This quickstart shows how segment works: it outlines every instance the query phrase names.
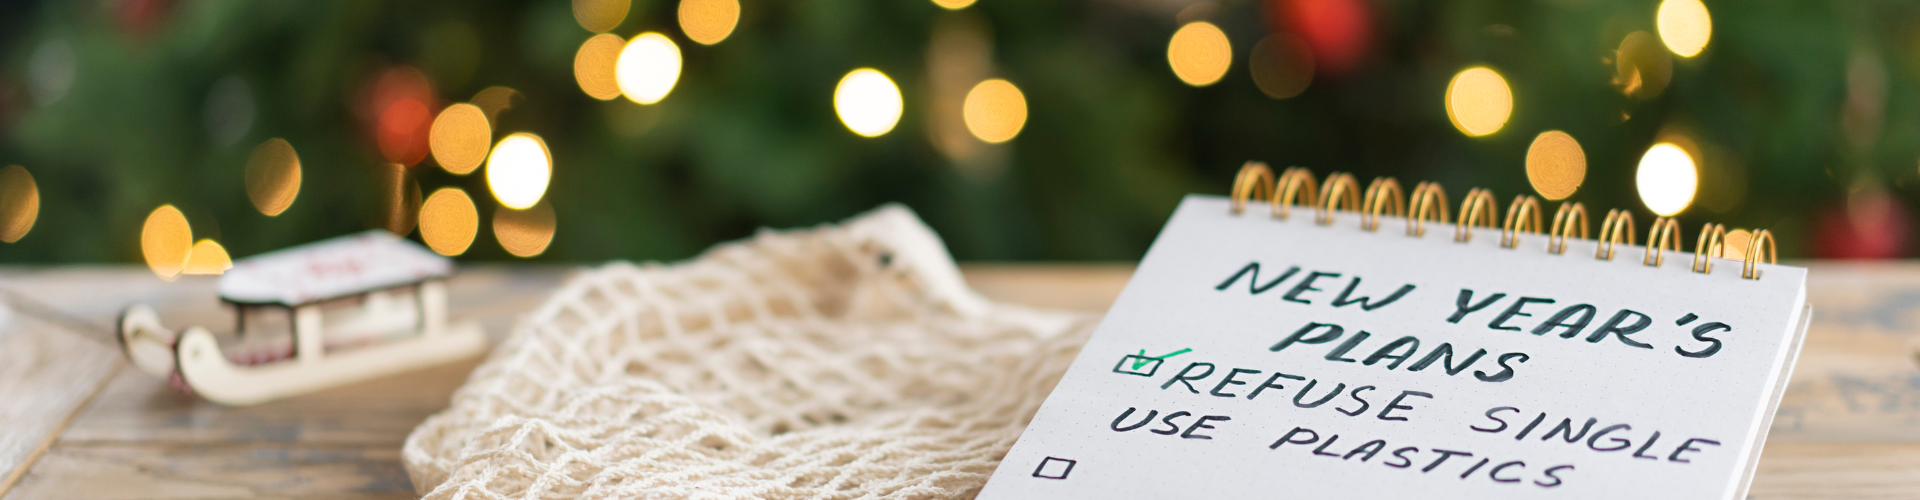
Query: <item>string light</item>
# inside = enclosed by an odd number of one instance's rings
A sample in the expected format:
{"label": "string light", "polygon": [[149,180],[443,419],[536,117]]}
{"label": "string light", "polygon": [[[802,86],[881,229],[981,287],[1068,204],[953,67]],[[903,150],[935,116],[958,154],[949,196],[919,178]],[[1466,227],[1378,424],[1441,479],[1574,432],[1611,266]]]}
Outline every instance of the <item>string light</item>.
{"label": "string light", "polygon": [[1457,129],[1469,136],[1485,136],[1496,132],[1502,128],[1511,115],[1513,102],[1511,90],[1504,78],[1492,69],[1482,66],[1476,66],[1458,72],[1450,82],[1446,91],[1446,106],[1449,118]]}
{"label": "string light", "polygon": [[302,181],[302,170],[297,153],[288,142],[280,138],[272,138],[255,147],[246,164],[244,175],[248,197],[257,210],[270,217],[280,215],[296,200]]}
{"label": "string light", "polygon": [[616,62],[616,80],[621,91],[628,99],[643,105],[654,104],[665,98],[675,85],[682,67],[681,55],[676,45],[664,35],[654,32],[647,32],[635,37],[624,46]]}
{"label": "string light", "polygon": [[1287,99],[1304,92],[1311,83],[1315,72],[1315,63],[1310,48],[1296,37],[1283,33],[1275,33],[1265,37],[1254,46],[1249,56],[1249,73],[1262,93],[1276,99]]}
{"label": "string light", "polygon": [[1210,85],[1220,80],[1228,70],[1231,63],[1231,46],[1224,32],[1214,25],[1203,21],[1189,22],[1177,30],[1168,44],[1167,55],[1170,66],[1178,78],[1191,86],[1202,87]]}
{"label": "string light", "polygon": [[714,45],[726,39],[735,28],[739,19],[741,6],[737,0],[681,0],[678,10],[678,19],[683,32],[689,39],[704,45]]}
{"label": "string light", "polygon": [[472,104],[461,103],[452,105],[442,110],[433,123],[430,134],[430,148],[436,161],[448,172],[459,175],[465,175],[477,168],[487,159],[492,132],[487,115],[481,108]]}
{"label": "string light", "polygon": [[39,208],[39,195],[35,181],[31,175],[23,166],[11,165],[0,169],[0,242],[13,243],[24,237],[34,226]]}
{"label": "string light", "polygon": [[989,143],[1000,143],[1013,139],[1022,130],[1028,114],[1027,104],[1021,91],[1011,83],[1002,79],[989,79],[978,84],[968,93],[963,106],[963,118],[968,129],[976,138]]}
{"label": "string light", "polygon": [[461,188],[447,187],[435,191],[421,206],[419,218],[421,237],[432,250],[443,255],[454,256],[462,254],[469,248],[477,233],[478,223],[477,211],[470,197]]}
{"label": "string light", "polygon": [[622,52],[627,43],[625,39],[613,34],[600,34],[592,37],[582,44],[576,55],[573,68],[576,81],[585,94],[599,100],[611,100],[622,95],[616,71],[616,66]]}
{"label": "string light", "polygon": [[857,134],[864,137],[877,137],[893,130],[903,113],[903,101],[897,86],[884,74],[872,68],[860,68],[850,72],[839,81],[834,94],[835,110],[844,125]]}
{"label": "string light", "polygon": [[1702,52],[1709,42],[1712,32],[1712,19],[1706,7],[1700,0],[1664,0],[1657,9],[1656,23],[1661,38],[1670,51],[1682,57],[1692,57]]}
{"label": "string light", "polygon": [[631,7],[631,0],[572,0],[572,10],[575,18],[579,25],[589,31],[597,33],[603,33],[618,27],[624,20],[628,14]]}
{"label": "string light", "polygon": [[1579,143],[1567,133],[1555,129],[1538,135],[1531,145],[1526,156],[1526,171],[1531,185],[1541,196],[1549,200],[1560,200],[1570,197],[1582,184],[1586,170],[1586,159]]}
{"label": "string light", "polygon": [[170,281],[176,278],[183,270],[186,265],[192,249],[191,229],[183,213],[172,205],[166,204],[154,209],[145,220],[141,234],[141,245],[143,256],[152,271],[161,278]]}
{"label": "string light", "polygon": [[487,182],[492,193],[501,204],[514,209],[525,209],[539,202],[548,186],[551,174],[551,156],[543,140],[537,135],[522,132],[509,135],[501,140],[487,160]]}
{"label": "string light", "polygon": [[187,261],[182,271],[183,275],[219,275],[232,268],[230,257],[221,245],[210,239],[202,239],[191,246]]}
{"label": "string light", "polygon": [[493,227],[495,236],[502,248],[512,255],[525,258],[540,255],[550,245],[556,229],[556,218],[553,210],[548,202],[544,201],[525,210],[501,209],[494,212]]}
{"label": "string light", "polygon": [[1689,206],[1695,196],[1698,185],[1696,162],[1684,149],[1672,143],[1663,142],[1650,147],[1639,163],[1636,175],[1637,190],[1644,204],[1652,211],[1661,216],[1674,216]]}

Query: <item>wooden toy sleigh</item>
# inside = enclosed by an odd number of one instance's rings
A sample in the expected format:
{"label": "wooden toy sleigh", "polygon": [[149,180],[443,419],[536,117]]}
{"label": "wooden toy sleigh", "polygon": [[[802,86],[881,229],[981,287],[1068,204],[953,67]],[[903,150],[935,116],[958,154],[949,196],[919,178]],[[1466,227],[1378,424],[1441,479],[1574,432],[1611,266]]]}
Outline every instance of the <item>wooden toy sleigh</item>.
{"label": "wooden toy sleigh", "polygon": [[[448,323],[445,279],[453,273],[453,261],[383,230],[374,230],[240,259],[218,281],[219,298],[236,311],[235,341],[225,349],[208,329],[195,325],[178,334],[162,325],[157,312],[142,303],[129,307],[120,317],[118,337],[126,356],[141,370],[163,377],[176,377],[183,388],[223,405],[249,405],[419,369],[477,355],[486,350],[485,334],[476,322]],[[284,324],[282,332],[262,327]]]}

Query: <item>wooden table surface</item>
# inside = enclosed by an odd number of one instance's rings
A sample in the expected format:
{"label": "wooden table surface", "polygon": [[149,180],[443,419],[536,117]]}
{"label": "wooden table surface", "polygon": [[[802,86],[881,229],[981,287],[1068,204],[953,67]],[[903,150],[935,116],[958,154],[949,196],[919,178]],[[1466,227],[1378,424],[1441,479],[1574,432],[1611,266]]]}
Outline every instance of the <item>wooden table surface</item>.
{"label": "wooden table surface", "polygon": [[[444,407],[478,359],[251,407],[229,408],[184,395],[125,363],[111,335],[111,324],[121,308],[136,301],[154,305],[169,326],[232,324],[213,296],[213,278],[191,276],[169,284],[136,267],[0,267],[0,360],[0,471],[0,500],[52,498],[171,498],[411,498],[415,494],[398,455],[403,438],[424,418]],[[1913,340],[1920,337],[1920,264],[1848,265],[1814,264],[1809,286],[1816,313],[1802,359],[1770,435],[1750,499],[1920,499],[1920,371]],[[1131,265],[975,264],[962,266],[971,285],[993,300],[1102,312],[1126,282]],[[576,268],[531,266],[465,267],[450,286],[453,316],[479,319],[495,340]]]}

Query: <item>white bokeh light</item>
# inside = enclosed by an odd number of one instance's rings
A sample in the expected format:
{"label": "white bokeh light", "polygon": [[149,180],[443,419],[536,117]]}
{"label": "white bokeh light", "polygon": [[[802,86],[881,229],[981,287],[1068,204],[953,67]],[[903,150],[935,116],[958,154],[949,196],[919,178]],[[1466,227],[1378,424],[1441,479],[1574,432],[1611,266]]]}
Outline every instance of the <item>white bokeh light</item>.
{"label": "white bokeh light", "polygon": [[679,49],[670,39],[656,32],[648,32],[637,36],[628,42],[621,51],[615,64],[616,81],[621,93],[634,102],[645,105],[657,103],[666,97],[674,87],[682,69],[682,61]]}
{"label": "white bokeh light", "polygon": [[1637,190],[1644,204],[1652,211],[1661,216],[1672,216],[1679,213],[1689,206],[1697,191],[1698,181],[1696,162],[1685,150],[1671,143],[1659,143],[1650,148],[1639,163],[1636,175]]}
{"label": "white bokeh light", "polygon": [[525,209],[538,203],[549,185],[551,173],[551,159],[544,141],[535,135],[527,133],[515,133],[501,140],[493,149],[487,161],[486,174],[488,185],[495,198],[503,205],[515,209]]}
{"label": "white bokeh light", "polygon": [[860,68],[849,73],[838,83],[834,95],[834,105],[839,118],[850,130],[864,137],[876,137],[887,133],[895,127],[903,113],[903,102],[899,89],[892,80],[879,71],[869,68]]}

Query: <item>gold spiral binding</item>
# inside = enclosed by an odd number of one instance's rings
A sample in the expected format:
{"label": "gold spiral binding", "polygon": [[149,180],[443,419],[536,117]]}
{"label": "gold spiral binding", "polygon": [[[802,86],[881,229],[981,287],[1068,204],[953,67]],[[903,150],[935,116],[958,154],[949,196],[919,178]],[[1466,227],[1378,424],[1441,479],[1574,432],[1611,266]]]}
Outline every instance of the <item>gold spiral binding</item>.
{"label": "gold spiral binding", "polygon": [[1474,188],[1463,198],[1456,228],[1455,242],[1469,242],[1472,236],[1471,227],[1477,225],[1489,228],[1494,228],[1494,221],[1498,219],[1498,210],[1495,205],[1496,201],[1490,191],[1480,188]]}
{"label": "gold spiral binding", "polygon": [[1297,198],[1310,204],[1318,200],[1318,189],[1312,172],[1304,167],[1290,167],[1280,175],[1275,188],[1276,195],[1270,198],[1272,209],[1272,217],[1284,220],[1290,216],[1290,210]]}
{"label": "gold spiral binding", "polygon": [[1596,259],[1609,260],[1613,257],[1615,246],[1624,238],[1627,245],[1635,245],[1635,228],[1631,214],[1626,211],[1618,209],[1612,209],[1603,223],[1598,238],[1599,243],[1596,253]]}
{"label": "gold spiral binding", "polygon": [[1777,262],[1776,245],[1773,237],[1770,231],[1762,229],[1753,231],[1746,250],[1742,274],[1743,279],[1756,280],[1760,278],[1760,271],[1757,266],[1760,255],[1760,251],[1763,241],[1767,249],[1767,264],[1773,264]]}
{"label": "gold spiral binding", "polygon": [[1381,215],[1389,206],[1393,210],[1392,215],[1404,217],[1406,213],[1405,199],[1399,183],[1391,177],[1376,177],[1366,190],[1361,205],[1363,209],[1361,227],[1368,231],[1377,231]]}
{"label": "gold spiral binding", "polygon": [[1333,223],[1333,213],[1343,201],[1348,211],[1360,212],[1360,190],[1356,181],[1350,173],[1338,172],[1329,175],[1322,186],[1320,197],[1316,203],[1317,209],[1316,223],[1320,225],[1329,225]]}
{"label": "gold spiral binding", "polygon": [[[1448,197],[1439,182],[1421,182],[1403,198],[1401,184],[1391,177],[1376,177],[1363,192],[1352,174],[1337,172],[1318,183],[1310,169],[1290,166],[1276,178],[1271,168],[1261,162],[1248,161],[1236,175],[1231,196],[1231,213],[1243,214],[1247,202],[1264,199],[1271,204],[1273,218],[1287,219],[1294,205],[1311,205],[1316,212],[1316,224],[1331,225],[1336,211],[1344,209],[1361,213],[1361,228],[1377,232],[1383,215],[1405,216],[1408,236],[1424,237],[1426,223],[1456,220],[1455,242],[1470,242],[1474,226],[1493,228],[1500,215],[1493,192],[1475,187],[1462,198],[1457,220],[1449,211]],[[1516,195],[1501,226],[1503,248],[1517,248],[1521,232],[1541,233],[1543,215],[1539,199],[1531,195]],[[1583,204],[1563,201],[1557,209],[1551,226],[1547,226],[1548,252],[1563,255],[1577,225],[1580,240],[1589,235],[1589,214]],[[1595,259],[1611,261],[1619,244],[1636,245],[1634,218],[1628,210],[1609,210],[1597,236]],[[1677,220],[1659,216],[1649,227],[1644,265],[1661,267],[1666,251],[1678,252],[1682,235]],[[1707,223],[1698,237],[1691,271],[1711,275],[1712,260],[1726,254],[1726,226]],[[1777,262],[1777,242],[1769,230],[1755,229],[1744,251],[1742,279],[1760,280],[1762,249],[1769,265]]]}
{"label": "gold spiral binding", "polygon": [[1650,225],[1647,249],[1642,262],[1651,267],[1660,267],[1664,261],[1664,251],[1669,250],[1679,252],[1680,228],[1674,219],[1666,217],[1659,217]]}
{"label": "gold spiral binding", "polygon": [[1273,197],[1274,179],[1271,169],[1265,163],[1254,161],[1249,161],[1241,167],[1235,178],[1231,194],[1231,213],[1238,215],[1243,213],[1245,204],[1250,199],[1260,200]]}
{"label": "gold spiral binding", "polygon": [[1541,232],[1541,211],[1538,199],[1533,196],[1523,194],[1515,197],[1508,210],[1507,216],[1503,225],[1501,244],[1504,248],[1514,249],[1519,243],[1519,232],[1532,232],[1537,234]]}
{"label": "gold spiral binding", "polygon": [[1407,232],[1408,236],[1424,237],[1424,222],[1430,219],[1434,222],[1443,223],[1451,219],[1446,195],[1442,187],[1436,182],[1427,181],[1417,185],[1410,196],[1408,207],[1408,221]]}
{"label": "gold spiral binding", "polygon": [[1726,232],[1723,225],[1708,222],[1702,229],[1696,244],[1696,250],[1694,254],[1692,268],[1693,272],[1706,274],[1710,272],[1712,259],[1721,256],[1723,249],[1723,242]]}
{"label": "gold spiral binding", "polygon": [[1580,232],[1578,238],[1583,239],[1588,238],[1589,232],[1588,219],[1584,205],[1576,202],[1563,202],[1557,210],[1550,230],[1547,250],[1554,254],[1564,254],[1567,239],[1572,228],[1572,224],[1577,220]]}

